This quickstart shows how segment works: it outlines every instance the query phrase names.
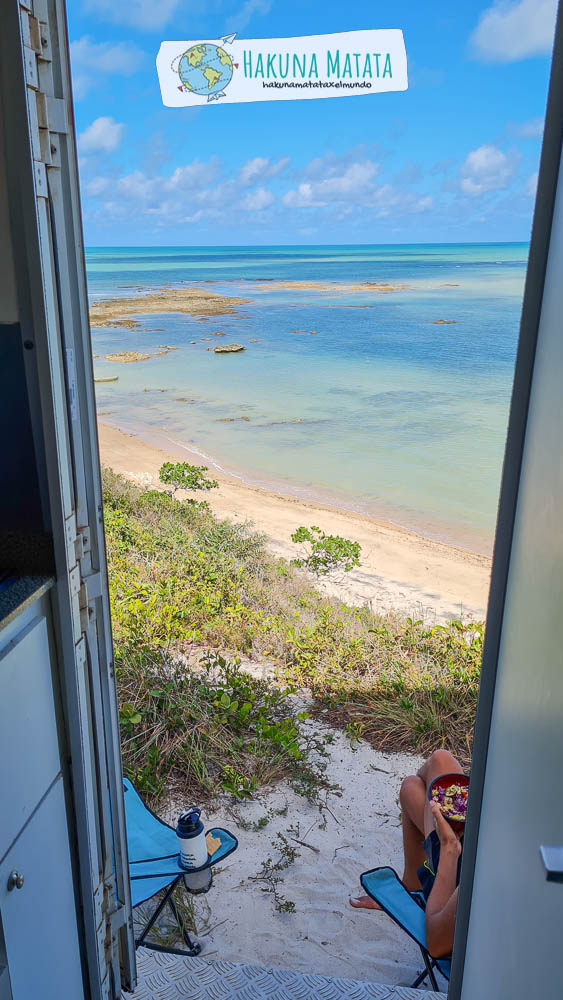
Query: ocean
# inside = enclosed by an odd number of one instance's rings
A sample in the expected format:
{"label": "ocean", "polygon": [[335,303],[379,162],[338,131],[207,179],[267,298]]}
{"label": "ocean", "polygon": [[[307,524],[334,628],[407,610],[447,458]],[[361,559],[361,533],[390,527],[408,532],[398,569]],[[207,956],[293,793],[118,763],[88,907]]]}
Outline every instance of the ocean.
{"label": "ocean", "polygon": [[[188,445],[208,464],[255,484],[392,522],[427,536],[485,553],[491,552],[526,267],[528,243],[450,245],[88,248],[86,255],[90,299],[130,296],[167,286],[194,287],[251,299],[234,315],[215,317],[204,323],[183,313],[140,317],[140,330],[112,328],[92,330],[95,377],[119,376],[118,382],[96,384],[98,410],[103,420],[161,445]],[[104,360],[103,355],[120,351],[156,351],[162,343],[179,349],[140,363],[121,364]],[[368,281],[409,287],[379,294],[363,289],[351,293],[338,286]],[[268,287],[279,281],[335,283],[329,291]],[[212,345],[235,342],[245,346],[245,353],[221,356],[205,350]],[[223,340],[202,340],[217,329],[227,333]]]}

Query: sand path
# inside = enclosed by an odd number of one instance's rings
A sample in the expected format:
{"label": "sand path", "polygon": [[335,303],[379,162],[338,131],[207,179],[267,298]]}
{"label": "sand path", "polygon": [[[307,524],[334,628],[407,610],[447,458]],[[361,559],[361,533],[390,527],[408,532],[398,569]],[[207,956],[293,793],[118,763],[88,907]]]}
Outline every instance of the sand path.
{"label": "sand path", "polygon": [[[352,603],[369,603],[375,612],[395,611],[401,614],[413,614],[431,621],[442,621],[454,617],[481,619],[485,616],[490,574],[490,558],[425,538],[397,527],[317,503],[289,497],[257,487],[250,486],[213,470],[213,476],[219,480],[221,486],[205,495],[216,515],[238,521],[249,521],[268,536],[271,551],[288,558],[296,555],[296,548],[290,540],[291,533],[301,524],[320,526],[326,533],[342,535],[359,542],[362,548],[361,566],[337,581],[323,584],[327,591]],[[158,470],[162,462],[183,460],[201,465],[201,457],[186,448],[165,451],[137,437],[100,422],[99,427],[101,457],[103,463],[138,483],[158,485]]]}
{"label": "sand path", "polygon": [[[197,927],[203,957],[393,984],[412,982],[422,963],[417,947],[385,914],[351,909],[347,898],[360,892],[359,874],[369,868],[388,864],[402,872],[402,843],[398,797],[401,780],[420,766],[421,758],[405,754],[381,754],[362,741],[353,752],[345,736],[335,732],[333,745],[329,748],[328,777],[342,789],[328,796],[328,808],[322,811],[283,784],[246,802],[230,804],[225,800],[214,809],[204,808],[204,825],[225,827],[238,837],[239,849],[220,868],[208,896],[195,898]],[[272,896],[261,891],[262,882],[254,880],[268,856],[277,861],[276,833],[282,833],[300,854],[285,872],[278,891],[295,905],[295,913],[277,913]],[[172,824],[186,803],[178,802],[162,814]],[[268,821],[264,827],[252,829],[264,816]],[[316,732],[328,731],[321,725],[309,723]],[[311,846],[299,845],[292,837]]]}

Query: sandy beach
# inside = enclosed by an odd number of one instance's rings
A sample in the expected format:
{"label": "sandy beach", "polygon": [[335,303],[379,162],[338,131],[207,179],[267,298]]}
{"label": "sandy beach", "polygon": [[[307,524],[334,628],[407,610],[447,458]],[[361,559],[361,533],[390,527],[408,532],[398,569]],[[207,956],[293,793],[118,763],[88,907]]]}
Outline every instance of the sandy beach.
{"label": "sandy beach", "polygon": [[[422,537],[401,528],[317,503],[291,497],[249,485],[212,469],[213,477],[219,481],[219,489],[207,492],[206,498],[217,516],[251,523],[266,535],[272,551],[287,558],[296,556],[296,548],[289,538],[299,525],[318,525],[327,533],[340,535],[359,542],[362,548],[361,566],[336,581],[323,584],[327,591],[351,603],[358,604],[368,603],[375,612],[394,611],[403,615],[415,615],[431,622],[457,618],[479,620],[485,617],[490,575],[490,558]],[[99,434],[102,463],[141,485],[159,486],[158,471],[164,461],[186,461],[199,465],[202,457],[180,445],[164,449],[100,421]]]}
{"label": "sandy beach", "polygon": [[[402,872],[402,844],[398,795],[402,779],[420,766],[421,758],[405,754],[380,754],[363,741],[352,751],[346,737],[337,732],[329,751],[327,776],[340,788],[328,796],[326,809],[310,803],[284,783],[273,790],[263,790],[255,799],[229,805],[226,801],[204,810],[204,825],[225,827],[239,839],[239,849],[218,869],[210,894],[195,899],[196,924],[203,957],[345,977],[386,984],[411,984],[422,965],[417,946],[383,913],[353,909],[348,902],[349,896],[361,893],[359,874],[378,865],[389,865]],[[263,883],[256,879],[264,860],[279,858],[275,836],[280,832],[299,853],[293,864],[285,871],[278,891],[296,906],[293,913],[277,912],[272,895],[262,891]],[[185,803],[173,803],[163,816],[172,824]],[[318,732],[328,731],[316,722],[308,724]]]}

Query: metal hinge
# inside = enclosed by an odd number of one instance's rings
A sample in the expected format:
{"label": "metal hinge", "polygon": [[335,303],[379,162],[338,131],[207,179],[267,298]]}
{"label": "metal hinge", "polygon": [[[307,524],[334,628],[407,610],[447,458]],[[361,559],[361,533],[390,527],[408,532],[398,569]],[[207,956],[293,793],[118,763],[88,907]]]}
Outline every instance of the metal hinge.
{"label": "metal hinge", "polygon": [[82,632],[86,632],[91,624],[94,614],[94,609],[91,604],[95,599],[101,596],[102,590],[102,578],[100,572],[95,572],[82,579],[79,595],[80,623]]}
{"label": "metal hinge", "polygon": [[36,193],[37,198],[48,198],[48,190],[45,168],[56,169],[60,168],[60,135],[69,133],[68,115],[66,101],[53,95],[52,52],[48,20],[48,8],[45,0],[35,0],[33,14],[26,0],[20,0],[20,17],[28,98],[31,143],[35,169]]}
{"label": "metal hinge", "polygon": [[[120,904],[113,911],[108,914],[111,931],[112,935],[115,936],[120,928],[127,922],[127,912],[124,905]],[[112,894],[115,890],[113,884],[109,887]]]}
{"label": "metal hinge", "polygon": [[89,526],[87,525],[77,529],[77,533],[74,542],[74,549],[77,562],[78,561],[91,551],[91,534]]}
{"label": "metal hinge", "polygon": [[89,525],[79,526],[76,525],[76,517],[73,512],[66,520],[65,525],[65,529],[67,556],[67,567],[70,572],[78,561],[91,551],[91,530]]}
{"label": "metal hinge", "polygon": [[90,626],[94,612],[91,602],[102,595],[102,578],[100,573],[96,572],[83,576],[81,571],[80,560],[91,551],[91,532],[88,525],[76,528],[76,518],[73,513],[65,522],[66,536],[67,564],[69,579],[74,636],[77,643],[82,635]]}
{"label": "metal hinge", "polygon": [[112,880],[104,883],[104,907],[105,927],[106,931],[104,943],[104,950],[106,958],[106,970],[112,968],[115,982],[119,982],[121,978],[119,964],[119,948],[118,937],[120,929],[126,924],[128,919],[126,909],[123,904],[115,905],[115,887]]}

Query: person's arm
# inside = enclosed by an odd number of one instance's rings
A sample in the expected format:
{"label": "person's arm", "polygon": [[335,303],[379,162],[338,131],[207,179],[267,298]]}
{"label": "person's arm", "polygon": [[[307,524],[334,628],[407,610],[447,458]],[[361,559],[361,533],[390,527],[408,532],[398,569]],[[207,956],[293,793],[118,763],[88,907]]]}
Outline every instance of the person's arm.
{"label": "person's arm", "polygon": [[461,845],[455,833],[445,819],[436,803],[432,803],[431,806],[440,843],[440,855],[437,874],[426,907],[426,938],[428,951],[434,957],[438,958],[452,953],[456,913],[457,909],[458,890],[456,885],[458,861],[461,851]]}

